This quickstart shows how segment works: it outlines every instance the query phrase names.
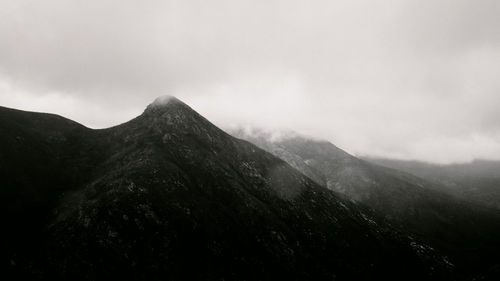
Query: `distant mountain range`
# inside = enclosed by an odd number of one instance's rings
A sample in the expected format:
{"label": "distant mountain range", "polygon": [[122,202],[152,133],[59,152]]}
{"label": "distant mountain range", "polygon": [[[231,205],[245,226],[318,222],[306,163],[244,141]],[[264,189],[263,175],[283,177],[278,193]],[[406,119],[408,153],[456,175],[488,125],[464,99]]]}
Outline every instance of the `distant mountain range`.
{"label": "distant mountain range", "polygon": [[408,161],[367,157],[366,160],[377,164],[383,166],[396,169],[407,172],[437,184],[441,187],[441,191],[445,192],[475,203],[495,208],[500,209],[500,161],[480,160],[476,160],[469,163],[442,165],[433,164],[415,161]]}
{"label": "distant mountain range", "polygon": [[[477,169],[462,167],[450,168],[448,173],[441,174],[439,169],[428,169],[424,172],[411,174],[412,168],[398,170],[399,164],[387,165],[388,161],[374,161],[393,168],[381,166],[352,156],[327,141],[318,140],[292,133],[277,134],[258,129],[232,129],[233,136],[250,141],[265,150],[284,160],[317,183],[359,204],[367,206],[390,221],[395,225],[419,238],[448,256],[457,269],[465,275],[477,279],[498,278],[500,259],[498,252],[500,248],[500,211],[465,199],[466,196],[455,196],[455,192],[449,192],[450,186],[443,183],[444,179],[462,184],[464,191],[470,179],[479,183],[492,182],[499,177],[493,165],[486,165],[490,169]],[[500,186],[491,184],[488,188],[489,193],[499,194]],[[500,197],[489,198],[490,202],[500,203]],[[434,175],[439,180],[432,180]],[[463,174],[466,169],[469,174]],[[479,171],[488,171],[483,174]]]}
{"label": "distant mountain range", "polygon": [[[60,116],[0,108],[0,198],[2,229],[0,236],[1,280],[403,280],[456,280],[463,273],[438,250],[434,250],[428,243],[443,240],[439,235],[451,240],[453,246],[465,240],[470,247],[469,253],[489,267],[491,261],[478,254],[489,248],[494,251],[497,244],[490,244],[491,234],[497,234],[498,218],[496,213],[472,208],[439,193],[428,193],[425,187],[415,186],[416,179],[354,158],[325,142],[290,141],[285,152],[308,161],[291,163],[309,178],[282,160],[246,141],[234,138],[218,128],[176,98],[162,97],[150,104],[141,116],[118,126],[95,131]],[[378,211],[390,218],[397,218],[420,235],[404,231],[388,222]],[[347,198],[366,203],[358,205]],[[473,242],[483,241],[483,248]],[[455,238],[449,231],[457,231]]]}

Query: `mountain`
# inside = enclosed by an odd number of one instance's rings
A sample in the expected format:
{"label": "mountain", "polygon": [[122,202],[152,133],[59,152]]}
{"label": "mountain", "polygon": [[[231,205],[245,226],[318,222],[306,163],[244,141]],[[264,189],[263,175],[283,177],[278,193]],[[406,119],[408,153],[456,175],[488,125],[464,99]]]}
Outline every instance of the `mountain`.
{"label": "mountain", "polygon": [[383,166],[407,172],[435,183],[442,187],[442,191],[475,203],[494,208],[500,209],[500,161],[482,160],[475,160],[469,163],[441,165],[415,161],[409,161],[389,159],[371,158],[365,158],[366,160],[377,164]]}
{"label": "mountain", "polygon": [[245,141],[231,137],[175,97],[162,97],[150,104],[142,115],[126,123],[107,129],[93,130],[59,116],[0,108],[0,201],[2,208],[1,259],[3,279],[55,280],[272,280],[450,280],[454,279],[453,266],[442,255],[417,239],[395,229],[382,218],[317,184],[278,158]]}
{"label": "mountain", "polygon": [[[474,204],[444,192],[439,184],[399,171],[374,164],[354,157],[327,141],[317,140],[295,134],[284,134],[277,138],[269,138],[273,134],[257,129],[244,130],[239,129],[231,131],[234,136],[247,140],[283,159],[306,175],[314,174],[313,180],[355,202],[367,206],[396,225],[418,237],[433,247],[445,253],[463,274],[469,276],[480,275],[493,269],[500,263],[500,259],[497,254],[500,247],[500,211]],[[305,165],[307,169],[301,169]]]}

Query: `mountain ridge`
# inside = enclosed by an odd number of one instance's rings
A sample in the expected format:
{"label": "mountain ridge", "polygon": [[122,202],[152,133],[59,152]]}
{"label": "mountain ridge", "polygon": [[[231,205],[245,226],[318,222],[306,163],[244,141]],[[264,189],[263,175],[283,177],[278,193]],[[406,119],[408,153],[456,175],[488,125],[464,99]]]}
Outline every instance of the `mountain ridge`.
{"label": "mountain ridge", "polygon": [[[77,280],[120,278],[127,280],[243,279],[250,280],[285,278],[294,280],[317,279],[371,279],[383,276],[387,279],[439,280],[452,278],[452,269],[443,256],[421,243],[395,230],[381,218],[319,186],[283,161],[247,142],[233,138],[183,103],[170,99],[167,104],[149,106],[144,113],[128,122],[106,129],[92,130],[63,119],[61,129],[53,116],[0,110],[0,127],[3,133],[0,154],[7,165],[0,166],[4,194],[18,189],[30,191],[23,194],[25,201],[3,200],[3,207],[21,207],[22,211],[5,211],[11,218],[8,222],[9,233],[2,235],[2,266],[16,276],[27,276],[33,279],[71,278]],[[25,139],[24,144],[17,141],[19,135]]]}
{"label": "mountain ridge", "polygon": [[441,187],[440,190],[446,193],[480,205],[500,209],[500,161],[479,159],[466,163],[461,163],[441,165],[416,161],[395,160],[391,159],[365,158],[366,160],[382,166],[399,170],[409,173],[435,183]]}
{"label": "mountain ridge", "polygon": [[246,130],[233,130],[231,134],[251,142],[281,158],[300,170],[304,165],[307,169],[301,171],[306,175],[313,173],[321,178],[316,182],[360,204],[367,206],[401,228],[423,239],[432,246],[444,252],[459,267],[473,275],[486,271],[500,262],[495,253],[500,246],[496,237],[500,234],[500,213],[493,209],[470,203],[460,198],[443,192],[440,186],[410,174],[393,169],[376,165],[350,155],[329,142],[310,139],[306,137],[294,135],[276,140],[267,137],[271,134],[256,129],[250,133]]}

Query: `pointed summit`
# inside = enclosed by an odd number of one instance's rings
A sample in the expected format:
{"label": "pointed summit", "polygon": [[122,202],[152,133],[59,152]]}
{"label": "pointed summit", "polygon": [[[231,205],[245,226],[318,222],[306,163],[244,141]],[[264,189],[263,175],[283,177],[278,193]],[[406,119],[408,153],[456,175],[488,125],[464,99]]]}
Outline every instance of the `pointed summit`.
{"label": "pointed summit", "polygon": [[145,111],[145,112],[162,110],[175,105],[182,105],[187,107],[188,106],[174,96],[167,95],[157,97],[152,103],[148,105]]}
{"label": "pointed summit", "polygon": [[155,99],[152,103],[148,105],[141,117],[146,118],[147,122],[151,123],[152,122],[163,124],[184,123],[200,119],[204,119],[194,110],[186,104],[180,100],[173,96],[165,95],[166,96],[161,96]]}
{"label": "pointed summit", "polygon": [[146,117],[161,118],[166,118],[168,117],[178,119],[182,117],[184,118],[188,117],[192,118],[205,119],[200,115],[193,109],[182,101],[173,96],[165,95],[157,98],[150,104],[146,108],[142,116]]}
{"label": "pointed summit", "polygon": [[128,124],[124,124],[126,127],[133,126],[140,128],[154,128],[155,132],[162,134],[175,132],[177,136],[183,135],[198,136],[202,139],[208,138],[212,141],[227,138],[227,134],[221,130],[185,103],[173,96],[166,95],[156,98],[152,103],[148,105],[143,114]]}

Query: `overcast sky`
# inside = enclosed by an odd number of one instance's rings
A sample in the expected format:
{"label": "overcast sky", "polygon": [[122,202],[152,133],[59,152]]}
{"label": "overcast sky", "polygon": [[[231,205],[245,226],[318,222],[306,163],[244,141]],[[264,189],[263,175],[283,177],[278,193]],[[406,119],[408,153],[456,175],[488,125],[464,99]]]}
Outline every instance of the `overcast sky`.
{"label": "overcast sky", "polygon": [[100,128],[124,122],[141,113],[155,97],[166,94],[177,96],[216,124],[223,127],[239,124],[289,129],[327,139],[353,154],[424,160],[442,163],[468,161],[474,158],[500,159],[500,0],[323,0],[251,0],[246,1],[226,0],[133,1],[121,0],[76,1],[66,0],[0,0],[0,105],[21,109],[57,113],[94,128]]}

